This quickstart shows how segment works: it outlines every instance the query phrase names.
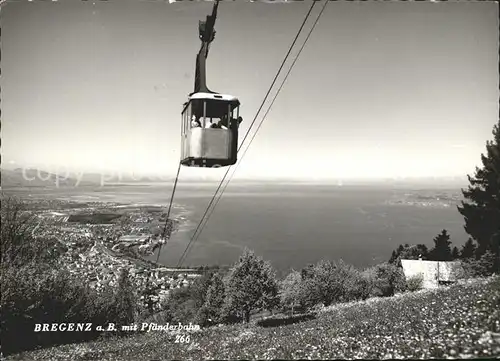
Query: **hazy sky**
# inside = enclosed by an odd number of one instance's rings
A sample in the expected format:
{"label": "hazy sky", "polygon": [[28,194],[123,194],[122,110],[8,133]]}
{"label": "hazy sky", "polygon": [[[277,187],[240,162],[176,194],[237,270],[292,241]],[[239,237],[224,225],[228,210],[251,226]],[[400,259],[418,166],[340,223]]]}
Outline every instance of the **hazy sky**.
{"label": "hazy sky", "polygon": [[[498,116],[498,5],[493,2],[337,2],[329,4],[284,87],[238,170],[235,177],[285,176],[308,178],[336,177],[451,176],[469,174],[479,162]],[[175,173],[180,155],[180,113],[187,96],[193,89],[195,57],[200,45],[198,38],[198,22],[211,12],[212,2],[115,1],[99,2],[69,0],[60,2],[24,1],[8,3],[1,10],[2,45],[2,163],[43,166],[49,170],[74,166],[86,170],[112,169],[140,173],[150,172]],[[277,4],[238,2],[221,2],[216,27],[217,34],[209,55],[207,82],[212,90],[237,96],[242,104],[240,113],[244,119],[240,135],[246,132],[310,5],[309,1]],[[222,177],[226,169],[190,169],[183,167],[182,175]],[[318,2],[301,39],[305,36],[323,5]]]}

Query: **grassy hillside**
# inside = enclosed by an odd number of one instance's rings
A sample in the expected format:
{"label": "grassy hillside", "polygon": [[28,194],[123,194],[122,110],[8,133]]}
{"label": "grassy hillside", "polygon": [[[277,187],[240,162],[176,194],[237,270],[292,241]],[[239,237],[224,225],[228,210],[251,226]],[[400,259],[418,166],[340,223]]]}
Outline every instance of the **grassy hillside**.
{"label": "grassy hillside", "polygon": [[185,344],[175,343],[175,333],[168,334],[163,331],[153,331],[124,338],[114,338],[76,345],[67,345],[10,356],[7,360],[113,360],[218,359],[289,359],[310,358],[314,359],[337,358],[345,359],[354,358],[376,359],[385,358],[443,358],[500,357],[500,339],[496,333],[500,332],[500,278],[496,277],[436,290],[428,290],[400,295],[390,298],[377,298],[329,307],[318,312],[315,319],[283,326],[264,327],[257,324],[215,327],[201,330],[190,334],[190,342]]}

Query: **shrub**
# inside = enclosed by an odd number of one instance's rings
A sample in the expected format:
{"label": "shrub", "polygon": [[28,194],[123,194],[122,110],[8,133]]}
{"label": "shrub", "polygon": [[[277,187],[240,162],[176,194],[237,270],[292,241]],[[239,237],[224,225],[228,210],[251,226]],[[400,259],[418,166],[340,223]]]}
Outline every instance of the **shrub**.
{"label": "shrub", "polygon": [[356,290],[357,299],[360,300],[365,300],[370,297],[370,294],[373,286],[372,281],[369,277],[365,272],[358,271],[359,278],[358,279],[358,284]]}
{"label": "shrub", "polygon": [[321,261],[315,266],[309,266],[301,271],[302,281],[299,296],[299,303],[308,310],[316,305],[321,304],[328,306],[333,303],[342,302],[347,302],[355,300],[360,300],[368,298],[370,294],[370,280],[368,276],[351,266],[340,260],[339,262]]}
{"label": "shrub", "polygon": [[423,283],[423,276],[422,274],[418,274],[407,279],[406,282],[406,289],[410,292],[414,292],[422,289]]}
{"label": "shrub", "polygon": [[371,290],[371,296],[385,297],[392,296],[399,291],[405,291],[406,283],[404,275],[401,269],[394,265],[386,263],[382,263],[368,270],[367,272],[372,283]]}
{"label": "shrub", "polygon": [[369,280],[363,273],[351,266],[345,266],[344,274],[344,295],[342,299],[345,302],[357,300],[364,300],[369,297]]}
{"label": "shrub", "polygon": [[489,276],[498,271],[499,270],[495,270],[495,266],[498,262],[497,257],[494,253],[490,251],[486,251],[482,256],[477,259],[473,257],[463,260],[462,264],[464,269],[465,277],[466,278],[482,277]]}

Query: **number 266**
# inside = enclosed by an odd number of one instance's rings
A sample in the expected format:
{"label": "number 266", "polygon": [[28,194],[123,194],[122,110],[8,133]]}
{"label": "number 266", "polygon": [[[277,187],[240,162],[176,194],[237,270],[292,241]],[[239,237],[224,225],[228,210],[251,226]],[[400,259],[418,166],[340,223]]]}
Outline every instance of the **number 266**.
{"label": "number 266", "polygon": [[189,335],[183,336],[185,335],[176,335],[175,343],[189,343],[190,341],[190,337]]}

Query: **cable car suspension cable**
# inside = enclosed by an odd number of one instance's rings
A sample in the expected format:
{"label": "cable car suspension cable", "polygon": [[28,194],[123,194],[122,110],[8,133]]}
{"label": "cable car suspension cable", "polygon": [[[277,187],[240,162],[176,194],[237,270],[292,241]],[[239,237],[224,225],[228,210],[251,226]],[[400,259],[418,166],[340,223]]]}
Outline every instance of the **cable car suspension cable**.
{"label": "cable car suspension cable", "polygon": [[[203,55],[205,59],[208,54],[210,41],[213,41],[215,35],[214,24],[216,19],[219,0],[215,0],[211,15],[207,16],[207,20],[199,23],[200,29],[200,40],[202,40],[202,45],[199,52],[198,57]],[[181,167],[181,163],[179,163],[172,191],[171,197],[161,238],[166,244],[167,228],[170,237],[173,227],[172,221],[169,225],[169,219],[178,180],[180,172]],[[156,261],[156,264],[158,264],[159,257],[161,253],[163,242],[161,242],[159,248]],[[198,73],[198,66],[197,68],[196,81],[201,74]],[[205,54],[200,53],[205,48]],[[196,82],[195,80],[195,92],[197,91],[196,86]],[[206,85],[204,82],[203,85],[206,89]],[[203,31],[201,31],[201,27],[203,27]],[[198,58],[197,59],[197,66],[198,64]]]}
{"label": "cable car suspension cable", "polygon": [[[163,229],[161,236],[161,240],[156,260],[156,265],[158,265],[159,255],[160,257],[162,247],[164,241],[166,245],[167,237],[167,229],[169,232],[168,236],[170,239],[171,232],[173,231],[173,227],[172,223],[169,223],[170,214],[177,185],[181,168],[181,164],[179,163],[171,195],[169,206],[167,211],[165,223]],[[149,287],[152,271],[150,271],[146,280],[145,284],[145,288],[146,294],[149,290],[148,285]]]}
{"label": "cable car suspension cable", "polygon": [[193,243],[198,239],[209,219],[219,202],[228,185],[245,155],[268,114],[270,111],[279,93],[283,87],[294,66],[306,44],[327,5],[329,1],[325,1],[325,3],[315,22],[309,32],[305,40],[297,54],[275,95],[272,101],[253,135],[238,162],[235,166],[233,171],[230,176],[219,195],[215,203],[201,227],[199,232]]}
{"label": "cable car suspension cable", "polygon": [[[293,62],[283,80],[279,88],[267,110],[253,135],[239,160],[241,160],[235,166],[233,171],[221,192],[212,210],[214,209],[219,201],[232,178],[245,155],[261,127],[264,121],[271,109],[277,97],[284,85],[294,66],[306,44],[315,27],[327,5],[329,1],[325,1],[325,3],[321,11],[312,27]],[[203,229],[204,226],[201,227],[200,234]],[[207,221],[208,221],[208,216]]]}
{"label": "cable car suspension cable", "polygon": [[[173,227],[172,223],[170,223],[170,227],[168,227],[169,223],[168,224],[170,214],[177,185],[181,167],[181,164],[179,163],[177,172],[173,187],[171,196],[168,210],[166,216],[166,218],[162,234],[162,238],[166,244],[167,228],[169,228],[169,238],[173,228],[171,227]],[[160,244],[156,261],[157,265],[163,243],[160,243]]]}
{"label": "cable car suspension cable", "polygon": [[238,167],[245,155],[268,114],[270,111],[279,93],[283,87],[297,60],[305,46],[315,27],[327,5],[329,1],[325,1],[325,3],[315,22],[309,32],[306,38],[289,69],[282,82],[272,101],[258,126],[250,141],[248,145],[245,149],[243,153],[230,176],[219,195],[214,205],[206,218],[193,242],[196,242],[207,223],[211,215],[215,209],[218,204],[230,181],[234,175]]}
{"label": "cable car suspension cable", "polygon": [[[239,153],[255,122],[278,78],[284,65],[285,64],[301,33],[303,28],[307,21],[317,1],[314,1],[305,17],[278,71],[257,112],[238,149]],[[181,256],[177,265],[179,267],[187,256],[191,245],[199,238],[199,235],[208,221],[224,190],[221,193],[216,203],[212,209],[205,222],[203,222],[223,183],[228,174],[231,167],[229,167],[221,181],[205,211],[194,233],[185,250]],[[313,31],[311,30],[308,35],[297,56],[292,64],[292,68],[295,63],[310,35]],[[325,7],[324,5],[323,9],[314,24],[312,29],[314,28]],[[284,84],[284,80],[274,98],[274,100]],[[285,77],[285,81],[291,70],[291,67]],[[265,115],[264,116],[260,124],[264,121]],[[224,188],[227,187],[227,183]]]}

